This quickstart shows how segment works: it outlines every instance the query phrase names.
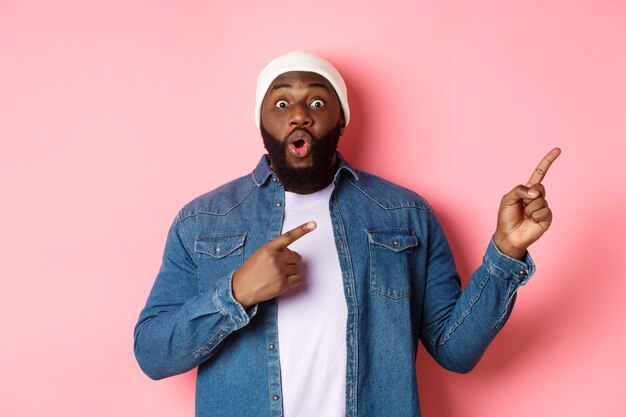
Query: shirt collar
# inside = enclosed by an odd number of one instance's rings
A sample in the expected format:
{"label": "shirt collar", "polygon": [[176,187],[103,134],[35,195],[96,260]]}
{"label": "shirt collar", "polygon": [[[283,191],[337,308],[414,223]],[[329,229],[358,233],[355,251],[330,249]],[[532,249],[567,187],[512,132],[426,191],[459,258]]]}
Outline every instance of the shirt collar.
{"label": "shirt collar", "polygon": [[[268,155],[266,154],[261,157],[259,162],[252,173],[252,178],[257,186],[262,186],[271,177],[276,175],[270,167],[270,163]],[[356,180],[358,180],[358,176],[356,171],[344,158],[338,151],[337,156],[339,164],[334,177],[334,182],[337,182],[343,172],[344,174],[351,175]]]}

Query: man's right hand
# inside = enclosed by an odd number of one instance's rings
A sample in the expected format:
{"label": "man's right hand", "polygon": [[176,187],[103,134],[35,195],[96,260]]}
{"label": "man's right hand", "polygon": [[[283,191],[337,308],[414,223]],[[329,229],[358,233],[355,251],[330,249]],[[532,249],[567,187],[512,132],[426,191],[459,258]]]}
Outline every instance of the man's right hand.
{"label": "man's right hand", "polygon": [[298,263],[302,258],[299,254],[289,249],[288,246],[316,228],[316,222],[308,222],[283,234],[259,248],[256,252],[252,254],[234,274],[232,285],[234,298],[246,309],[253,305],[263,301],[269,300],[281,294],[288,289],[300,283],[301,279],[298,273]]}

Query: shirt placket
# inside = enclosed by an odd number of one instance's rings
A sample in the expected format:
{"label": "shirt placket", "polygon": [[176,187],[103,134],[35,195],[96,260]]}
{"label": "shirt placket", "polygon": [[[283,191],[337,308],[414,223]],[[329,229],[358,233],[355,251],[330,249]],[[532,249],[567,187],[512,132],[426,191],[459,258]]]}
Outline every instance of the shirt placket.
{"label": "shirt placket", "polygon": [[[265,347],[267,354],[268,378],[268,396],[270,416],[275,417],[283,417],[282,395],[278,338],[277,305],[275,298],[264,303],[265,315],[265,330],[266,340]],[[275,176],[273,176],[271,185],[274,197],[272,203],[268,242],[279,236],[281,232],[284,216],[284,189]]]}
{"label": "shirt placket", "polygon": [[357,400],[358,346],[358,307],[356,294],[354,290],[354,277],[351,258],[346,238],[346,233],[335,195],[338,184],[337,184],[330,201],[330,214],[336,246],[343,278],[344,294],[347,306],[346,346],[347,350],[346,389],[346,417],[356,416],[357,412]]}

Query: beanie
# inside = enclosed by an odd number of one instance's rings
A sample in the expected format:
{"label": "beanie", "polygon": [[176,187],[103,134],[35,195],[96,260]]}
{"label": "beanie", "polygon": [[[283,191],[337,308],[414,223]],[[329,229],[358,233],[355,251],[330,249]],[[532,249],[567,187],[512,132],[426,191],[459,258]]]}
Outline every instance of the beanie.
{"label": "beanie", "polygon": [[294,51],[279,57],[270,62],[261,72],[257,80],[255,112],[255,119],[257,127],[260,128],[261,116],[261,109],[264,98],[272,82],[280,75],[288,72],[297,71],[310,72],[318,74],[324,77],[333,87],[339,99],[343,113],[346,125],[349,123],[350,113],[348,102],[347,89],[343,79],[335,67],[324,59],[310,53],[299,51]]}

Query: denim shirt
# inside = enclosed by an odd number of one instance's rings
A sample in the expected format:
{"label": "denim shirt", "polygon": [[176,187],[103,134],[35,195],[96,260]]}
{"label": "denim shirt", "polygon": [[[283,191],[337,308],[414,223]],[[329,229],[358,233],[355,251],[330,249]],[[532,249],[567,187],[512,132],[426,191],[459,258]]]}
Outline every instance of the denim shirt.
{"label": "denim shirt", "polygon": [[[334,179],[335,188],[329,204],[336,249],[339,258],[348,313],[345,339],[347,350],[346,388],[346,416],[420,416],[415,364],[419,339],[439,364],[452,371],[464,373],[472,369],[509,316],[518,287],[526,283],[535,268],[529,255],[521,262],[501,253],[491,240],[483,260],[463,292],[450,248],[440,225],[428,203],[415,193],[378,177],[353,168],[338,154],[339,166]],[[159,273],[135,329],[135,354],[142,371],[155,380],[185,372],[197,367],[196,416],[283,416],[277,321],[276,298],[245,309],[234,299],[232,292],[232,274],[261,246],[280,235],[284,216],[284,188],[263,156],[253,172],[195,199],[180,210],[170,229]]]}

